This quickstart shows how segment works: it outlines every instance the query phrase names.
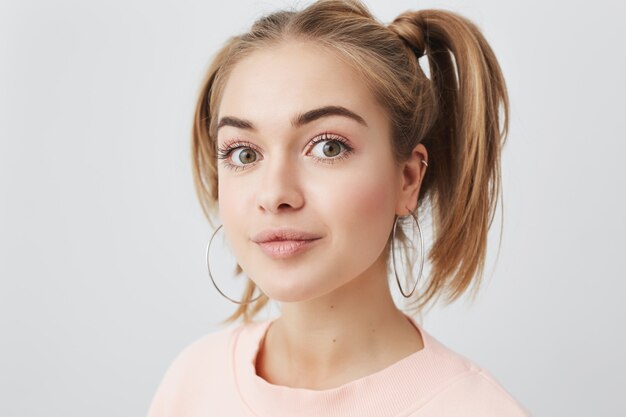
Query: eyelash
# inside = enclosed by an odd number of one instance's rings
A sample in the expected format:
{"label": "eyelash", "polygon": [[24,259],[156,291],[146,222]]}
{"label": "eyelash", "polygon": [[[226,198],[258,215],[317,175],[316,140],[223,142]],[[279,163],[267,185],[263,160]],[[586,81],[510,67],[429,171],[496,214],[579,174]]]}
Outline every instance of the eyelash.
{"label": "eyelash", "polygon": [[[312,140],[311,149],[320,142],[329,141],[339,142],[345,149],[343,153],[335,157],[329,158],[322,158],[313,156],[313,159],[322,163],[333,164],[348,157],[352,153],[353,149],[344,138],[325,132],[324,133]],[[254,165],[254,163],[240,165],[232,164],[226,161],[232,152],[239,148],[250,148],[258,152],[258,150],[255,145],[249,142],[235,140],[222,146],[222,147],[218,149],[218,159],[224,160],[223,165],[225,167],[237,171],[247,169],[248,166]]]}

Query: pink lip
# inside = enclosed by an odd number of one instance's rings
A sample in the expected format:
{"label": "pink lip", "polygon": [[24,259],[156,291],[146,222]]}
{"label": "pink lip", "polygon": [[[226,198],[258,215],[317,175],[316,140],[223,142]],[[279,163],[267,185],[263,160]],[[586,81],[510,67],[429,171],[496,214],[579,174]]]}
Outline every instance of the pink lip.
{"label": "pink lip", "polygon": [[294,241],[313,240],[323,237],[318,234],[285,227],[273,228],[266,229],[256,234],[251,240],[257,243],[261,243],[273,241]]}
{"label": "pink lip", "polygon": [[311,240],[278,240],[263,242],[257,242],[265,254],[275,259],[282,259],[290,257],[310,249],[318,239]]}

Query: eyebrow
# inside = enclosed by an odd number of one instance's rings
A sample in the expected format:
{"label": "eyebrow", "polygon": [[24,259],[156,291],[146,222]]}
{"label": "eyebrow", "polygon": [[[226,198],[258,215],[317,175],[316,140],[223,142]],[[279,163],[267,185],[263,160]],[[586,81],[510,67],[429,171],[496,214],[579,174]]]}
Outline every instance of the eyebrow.
{"label": "eyebrow", "polygon": [[[304,113],[298,114],[291,120],[291,125],[296,128],[300,127],[306,124],[325,117],[334,116],[343,116],[354,120],[367,127],[368,125],[362,117],[348,109],[341,106],[326,106],[311,110]],[[238,128],[256,131],[256,128],[251,121],[230,116],[225,116],[220,119],[216,130],[218,130],[224,126],[230,126]]]}

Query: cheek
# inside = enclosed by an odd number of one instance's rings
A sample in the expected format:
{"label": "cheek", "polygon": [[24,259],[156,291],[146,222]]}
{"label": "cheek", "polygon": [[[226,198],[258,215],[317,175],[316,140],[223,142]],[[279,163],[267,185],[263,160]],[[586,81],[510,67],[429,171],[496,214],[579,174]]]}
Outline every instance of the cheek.
{"label": "cheek", "polygon": [[246,228],[246,219],[250,218],[250,213],[243,212],[248,208],[250,203],[244,200],[248,194],[241,184],[236,184],[227,178],[219,180],[218,191],[218,207],[219,217],[224,230],[225,236],[230,247],[236,251],[241,243],[241,239],[245,239],[249,232]]}
{"label": "cheek", "polygon": [[340,240],[340,244],[349,247],[358,247],[362,251],[369,252],[375,255],[383,249],[392,226],[395,204],[392,183],[392,178],[369,171],[370,175],[359,175],[346,181],[335,194],[334,198],[327,196],[329,221],[331,230],[335,230],[335,238]]}
{"label": "cheek", "polygon": [[346,193],[347,203],[351,207],[353,222],[348,222],[354,227],[368,229],[370,233],[376,229],[380,230],[380,228],[389,223],[388,217],[392,217],[393,204],[389,182],[371,182],[359,187],[355,187]]}

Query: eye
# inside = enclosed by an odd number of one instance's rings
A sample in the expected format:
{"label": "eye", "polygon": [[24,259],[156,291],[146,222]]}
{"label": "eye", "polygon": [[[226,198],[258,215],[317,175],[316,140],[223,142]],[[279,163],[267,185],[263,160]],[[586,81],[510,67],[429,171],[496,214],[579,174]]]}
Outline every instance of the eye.
{"label": "eye", "polygon": [[[343,146],[339,141],[332,139],[328,140],[321,140],[316,142],[312,149],[314,150],[317,149],[321,151],[321,155],[319,154],[315,156],[319,158],[328,157],[333,158],[340,154],[341,150]],[[323,146],[318,146],[316,145],[323,144]]]}
{"label": "eye", "polygon": [[[343,138],[326,133],[313,140],[312,150],[314,151],[317,149],[319,153],[313,152],[315,160],[326,163],[334,163],[349,156],[352,151],[352,149]],[[341,153],[343,148],[344,152]]]}
{"label": "eye", "polygon": [[[257,151],[252,143],[244,141],[236,141],[225,146],[217,150],[218,154],[218,159],[224,160],[223,166],[229,169],[233,169],[236,171],[244,169],[256,161],[257,159],[256,155]],[[231,160],[237,163],[230,162]]]}
{"label": "eye", "polygon": [[256,161],[256,151],[250,148],[244,147],[240,147],[233,150],[232,155],[232,159],[237,162],[239,162],[245,165],[252,163]]}
{"label": "eye", "polygon": [[[352,153],[353,149],[346,140],[339,136],[327,133],[323,133],[311,141],[312,145],[311,148],[313,155],[313,159],[320,162],[333,164],[347,157]],[[227,168],[237,171],[245,169],[254,164],[258,160],[257,156],[260,152],[253,143],[245,141],[234,141],[225,145],[217,150],[217,158],[224,160],[222,165]]]}

